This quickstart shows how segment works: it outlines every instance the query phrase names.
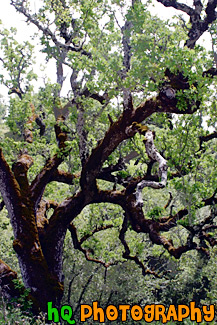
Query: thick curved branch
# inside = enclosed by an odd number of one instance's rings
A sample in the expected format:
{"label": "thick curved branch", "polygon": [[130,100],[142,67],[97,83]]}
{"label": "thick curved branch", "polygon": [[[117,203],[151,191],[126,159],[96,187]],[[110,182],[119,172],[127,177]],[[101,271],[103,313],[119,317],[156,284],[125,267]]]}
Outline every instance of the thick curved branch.
{"label": "thick curved branch", "polygon": [[56,155],[48,160],[45,165],[41,171],[36,177],[31,184],[30,188],[32,195],[32,199],[35,203],[36,207],[39,201],[40,202],[42,196],[45,188],[48,183],[50,182],[52,175],[58,166],[62,163],[63,159],[61,158],[56,154]]}
{"label": "thick curved branch", "polygon": [[[127,203],[124,208],[127,215],[131,223],[133,230],[139,233],[141,232],[148,233],[151,241],[154,244],[163,246],[168,252],[169,254],[177,259],[179,259],[182,254],[186,252],[191,250],[196,249],[197,245],[193,241],[193,236],[189,237],[186,244],[175,248],[173,242],[160,234],[160,231],[167,231],[174,226],[174,221],[169,225],[162,224],[160,225],[158,221],[153,220],[144,218],[144,215],[141,207],[137,206],[135,208],[135,201],[134,196],[128,197]],[[185,211],[183,214],[181,213],[182,216],[185,215]]]}
{"label": "thick curved branch", "polygon": [[[168,224],[161,223],[161,224],[157,221],[149,219],[145,219],[142,208],[141,206],[136,206],[135,196],[131,195],[125,198],[125,203],[123,204],[123,208],[132,226],[133,230],[138,233],[142,232],[144,233],[148,233],[151,240],[153,244],[160,245],[164,247],[168,251],[170,255],[175,257],[177,260],[184,253],[197,247],[193,241],[193,238],[189,238],[186,244],[182,246],[175,248],[173,244],[172,240],[169,240],[160,234],[160,231],[167,231],[174,226],[175,220],[171,220]],[[186,215],[187,211],[182,209],[176,216],[176,218],[181,218]]]}
{"label": "thick curved branch", "polygon": [[74,174],[56,169],[53,173],[50,179],[50,181],[52,181],[61,182],[66,184],[71,185],[73,184],[73,180],[78,178],[80,177],[80,173]]}
{"label": "thick curved branch", "polygon": [[177,102],[174,90],[172,97],[167,94],[164,96],[157,96],[157,98],[153,98],[146,101],[140,104],[137,108],[133,110],[127,115],[125,114],[121,115],[119,119],[110,126],[104,137],[99,143],[95,149],[93,149],[91,154],[84,165],[81,175],[81,186],[83,189],[91,187],[96,187],[96,179],[100,172],[103,164],[107,159],[108,157],[117,147],[123,140],[130,138],[134,136],[136,132],[136,130],[132,128],[132,123],[135,122],[140,123],[155,112],[165,112],[181,114],[192,114],[199,109],[201,103],[190,103],[187,99],[187,104],[186,108],[181,110],[177,105]]}
{"label": "thick curved branch", "polygon": [[215,9],[216,9],[217,5],[217,4],[216,0],[209,0],[205,9],[206,15],[204,19],[202,21],[201,15],[201,11],[202,13],[203,6],[200,0],[196,0],[194,1],[194,5],[195,9],[192,8],[186,5],[175,0],[169,1],[171,0],[156,0],[161,3],[166,7],[172,7],[178,10],[180,10],[184,12],[189,15],[191,24],[191,27],[188,33],[188,39],[185,44],[188,48],[194,48],[195,45],[197,40],[202,36],[204,32],[208,30],[209,25],[214,21],[216,20],[217,16]]}
{"label": "thick curved branch", "polygon": [[[97,179],[102,169],[103,164],[123,140],[133,137],[137,131],[132,126],[133,122],[140,123],[155,112],[167,112],[181,114],[193,114],[199,107],[199,103],[197,107],[187,100],[187,107],[181,110],[177,105],[177,101],[172,90],[173,96],[167,95],[164,97],[160,95],[154,98],[149,99],[132,110],[127,114],[122,114],[117,121],[112,123],[109,128],[104,137],[92,151],[82,168],[80,180],[81,190],[73,196],[63,201],[55,210],[49,221],[44,242],[46,249],[45,254],[50,265],[60,273],[61,267],[52,255],[53,250],[61,253],[61,249],[65,234],[70,223],[82,210],[87,205],[92,203],[109,202],[120,205],[124,210],[126,203],[125,198],[132,194],[135,203],[135,197],[132,193],[138,183],[138,178],[131,187],[121,191],[101,191],[97,185]],[[49,181],[53,171],[48,165],[48,178],[45,171],[46,183]],[[149,220],[145,220],[144,232],[150,233],[149,224]],[[136,231],[142,231],[142,224],[135,222]],[[138,222],[137,216],[134,217]],[[45,182],[39,182],[41,185]],[[53,238],[57,239],[54,242]]]}
{"label": "thick curved branch", "polygon": [[179,2],[175,0],[156,0],[161,3],[166,7],[172,7],[178,10],[182,11],[186,13],[190,16],[191,15],[193,15],[194,11],[192,8],[185,4]]}
{"label": "thick curved branch", "polygon": [[182,114],[192,114],[200,108],[200,101],[192,101],[186,97],[186,106],[182,108],[178,107],[177,91],[183,89],[183,83],[189,87],[188,80],[183,80],[182,74],[180,74],[176,77],[182,80],[178,83],[176,79],[175,89],[171,86],[166,87],[166,89],[161,90],[158,96],[147,100],[132,110],[129,110],[127,114],[123,113],[116,122],[113,122],[102,140],[98,144],[96,148],[92,150],[91,154],[84,165],[82,170],[80,183],[82,188],[83,189],[91,187],[96,189],[96,179],[100,172],[103,164],[109,156],[123,140],[133,137],[136,133],[136,129],[132,127],[133,122],[140,123],[155,112],[160,112]]}
{"label": "thick curved branch", "polygon": [[82,188],[86,188],[87,186],[96,187],[96,179],[101,170],[103,164],[111,153],[113,152],[122,141],[135,135],[136,132],[134,131],[129,134],[128,130],[130,126],[135,119],[139,122],[152,114],[157,108],[157,102],[150,100],[145,102],[142,106],[131,112],[131,116],[121,115],[119,119],[110,126],[103,139],[99,143],[95,149],[93,149],[91,154],[87,161],[82,170],[81,177],[81,184]]}
{"label": "thick curved branch", "polygon": [[163,217],[159,219],[159,230],[162,231],[168,231],[172,228],[177,226],[177,221],[180,220],[187,215],[188,215],[188,210],[186,209],[182,209],[173,216]]}

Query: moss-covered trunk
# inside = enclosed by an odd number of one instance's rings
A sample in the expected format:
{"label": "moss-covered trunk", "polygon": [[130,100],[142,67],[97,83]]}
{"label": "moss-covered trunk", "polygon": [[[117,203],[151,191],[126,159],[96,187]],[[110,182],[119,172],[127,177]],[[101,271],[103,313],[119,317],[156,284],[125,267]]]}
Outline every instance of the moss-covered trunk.
{"label": "moss-covered trunk", "polygon": [[22,234],[19,234],[15,239],[13,243],[14,250],[16,251],[19,262],[22,277],[25,287],[30,289],[31,295],[33,297],[34,305],[34,310],[40,309],[38,310],[46,311],[47,307],[47,302],[52,301],[55,305],[59,305],[62,298],[63,292],[63,284],[60,278],[56,275],[54,270],[50,269],[45,257],[43,253],[37,230],[34,221],[29,221],[35,217],[33,213],[31,216],[31,210],[28,210],[26,206],[24,209],[26,214],[22,215],[23,221]]}
{"label": "moss-covered trunk", "polygon": [[[37,221],[38,217],[38,207],[33,198],[31,189],[28,183],[27,172],[32,163],[32,158],[25,154],[21,156],[17,162],[13,166],[11,170],[6,161],[1,150],[0,155],[0,183],[1,193],[5,203],[12,226],[14,235],[13,247],[17,255],[23,281],[25,288],[30,289],[30,294],[33,300],[34,307],[34,311],[38,310],[47,311],[47,301],[52,301],[56,306],[60,303],[63,293],[63,286],[61,272],[57,275],[54,269],[49,266],[43,252],[38,226],[43,224],[42,220]],[[13,289],[12,282],[14,277],[7,277],[6,285],[10,284]],[[62,257],[59,253],[59,264],[60,266]],[[6,269],[3,261],[2,266]]]}

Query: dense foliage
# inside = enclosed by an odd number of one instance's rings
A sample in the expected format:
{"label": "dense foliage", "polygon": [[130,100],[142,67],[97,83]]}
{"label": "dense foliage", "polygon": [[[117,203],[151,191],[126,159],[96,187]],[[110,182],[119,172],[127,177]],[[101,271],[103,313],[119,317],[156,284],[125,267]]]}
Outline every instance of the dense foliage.
{"label": "dense foliage", "polygon": [[[216,139],[217,113],[217,65],[216,0],[194,1],[190,4],[164,0],[145,1],[141,0],[124,1],[114,0],[44,0],[34,5],[34,1],[10,0],[17,13],[25,17],[27,26],[35,25],[39,31],[31,39],[18,43],[16,25],[9,30],[0,24],[0,37],[1,85],[8,88],[8,98],[0,97],[0,189],[2,200],[0,204],[1,250],[0,273],[2,320],[31,322],[30,309],[36,323],[43,323],[49,300],[58,307],[65,302],[72,306],[74,319],[79,320],[80,304],[97,301],[104,309],[107,305],[161,303],[165,306],[183,304],[195,301],[198,306],[214,304],[217,298],[216,275],[217,181]],[[177,8],[177,15],[166,21],[152,14],[151,3]],[[39,78],[36,65],[53,62],[56,73],[56,81],[48,75]],[[210,44],[205,48],[200,41],[205,32],[209,34]]]}

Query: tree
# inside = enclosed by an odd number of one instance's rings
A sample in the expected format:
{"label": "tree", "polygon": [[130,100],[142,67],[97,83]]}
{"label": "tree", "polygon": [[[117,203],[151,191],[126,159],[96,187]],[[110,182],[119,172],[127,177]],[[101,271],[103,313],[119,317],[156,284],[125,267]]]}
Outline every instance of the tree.
{"label": "tree", "polygon": [[[142,269],[143,275],[161,276],[131,252],[126,236],[127,231],[148,234],[151,243],[161,246],[174,258],[179,259],[184,253],[193,250],[208,257],[210,248],[215,246],[216,188],[217,178],[215,164],[216,131],[209,131],[203,127],[204,120],[208,119],[208,126],[216,128],[216,65],[215,40],[216,0],[209,0],[205,3],[194,1],[192,7],[176,1],[156,0],[166,7],[172,7],[186,14],[190,20],[188,24],[181,16],[167,23],[149,13],[149,2],[135,0],[131,2],[117,1],[79,1],[47,0],[42,2],[39,9],[33,8],[31,2],[11,0],[11,5],[26,18],[27,24],[33,24],[38,28],[41,46],[47,61],[55,58],[57,79],[55,84],[47,82],[34,92],[33,83],[36,76],[33,70],[33,45],[26,41],[21,45],[15,40],[16,30],[10,32],[3,28],[1,32],[2,64],[7,73],[1,76],[2,81],[9,89],[11,97],[7,122],[16,143],[8,145],[8,140],[3,141],[0,153],[0,189],[3,200],[1,206],[7,209],[14,235],[13,246],[18,259],[24,286],[29,289],[35,312],[39,310],[46,311],[48,300],[59,307],[64,291],[62,262],[64,238],[69,230],[75,248],[81,251],[87,260],[101,264],[107,269],[114,263],[94,256],[94,251],[83,246],[85,242],[95,234],[114,227],[114,223],[100,223],[80,237],[76,220],[85,207],[105,203],[120,207],[122,212],[122,224],[118,229],[124,259],[133,261]],[[7,297],[18,294],[13,281],[17,274],[1,259],[1,284]],[[152,207],[144,204],[144,193],[148,197],[157,195],[161,197],[167,184],[174,190],[164,210],[155,203]],[[213,51],[208,52],[196,43],[207,30],[212,34]],[[161,233],[168,232],[175,227],[184,230],[183,238],[178,245]],[[64,68],[70,73],[70,91],[67,96],[61,96],[65,78]],[[65,198],[58,202],[50,199],[48,188],[55,182],[52,194],[59,200],[64,193]],[[68,184],[61,190],[55,190],[59,183]],[[206,209],[203,218],[199,217],[202,209]],[[166,212],[167,206],[171,206],[170,214]],[[174,212],[170,202],[176,203]]]}

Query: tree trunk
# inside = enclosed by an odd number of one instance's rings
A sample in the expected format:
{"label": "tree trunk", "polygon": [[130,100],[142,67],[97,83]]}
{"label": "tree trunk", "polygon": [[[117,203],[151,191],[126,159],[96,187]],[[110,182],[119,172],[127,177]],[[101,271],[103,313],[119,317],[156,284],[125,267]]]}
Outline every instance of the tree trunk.
{"label": "tree trunk", "polygon": [[[32,196],[33,193],[30,189],[27,177],[27,172],[32,163],[32,158],[25,154],[20,157],[17,163],[13,164],[12,172],[3,155],[2,151],[0,151],[0,183],[1,193],[8,211],[14,234],[13,247],[17,255],[22,277],[25,287],[29,289],[33,300],[33,307],[34,311],[38,310],[47,311],[47,302],[52,301],[54,305],[58,306],[62,298],[63,294],[62,271],[57,275],[54,268],[51,268],[48,264],[43,252],[39,234],[40,227],[36,227],[42,224],[42,220],[37,214],[37,210],[35,206],[35,201]],[[10,279],[16,278],[15,273],[4,265],[6,265],[3,261],[0,266],[7,271],[6,274],[13,275]],[[9,281],[11,287],[13,281]],[[58,259],[62,259],[61,255]]]}

